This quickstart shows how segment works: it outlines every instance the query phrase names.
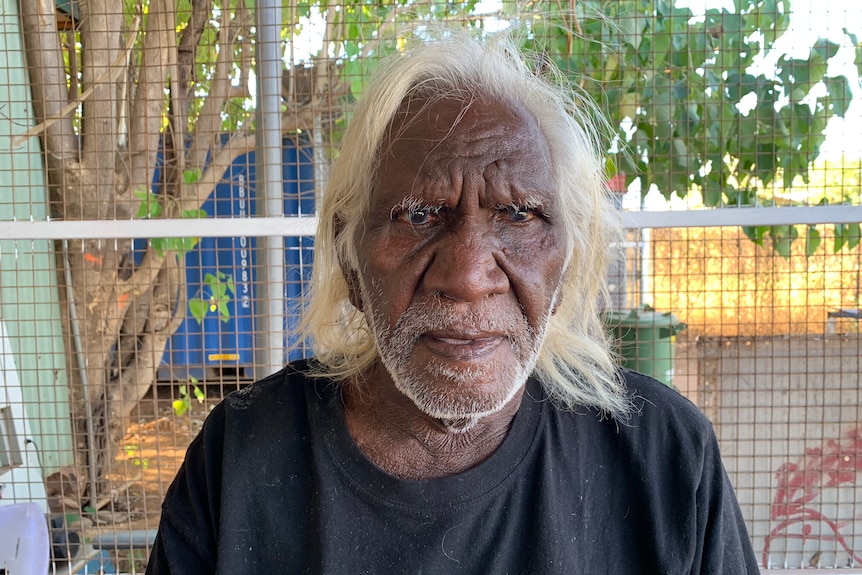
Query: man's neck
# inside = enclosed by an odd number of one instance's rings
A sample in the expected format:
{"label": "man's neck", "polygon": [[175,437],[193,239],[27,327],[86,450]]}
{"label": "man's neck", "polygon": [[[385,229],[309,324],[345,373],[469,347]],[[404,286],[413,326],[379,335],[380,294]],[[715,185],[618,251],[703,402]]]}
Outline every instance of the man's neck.
{"label": "man's neck", "polygon": [[417,480],[441,478],[458,474],[477,465],[489,457],[504,441],[520,405],[523,387],[500,412],[474,420],[437,420],[419,411],[413,403],[390,384],[366,382],[364,392],[361,396],[349,387],[345,388],[345,419],[351,436],[368,459],[389,474],[405,479]]}

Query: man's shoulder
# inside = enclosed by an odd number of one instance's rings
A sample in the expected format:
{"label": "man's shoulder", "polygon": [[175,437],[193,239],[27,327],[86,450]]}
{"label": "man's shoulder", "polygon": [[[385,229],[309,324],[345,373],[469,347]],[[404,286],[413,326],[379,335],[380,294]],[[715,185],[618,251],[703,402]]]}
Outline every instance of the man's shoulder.
{"label": "man's shoulder", "polygon": [[678,390],[651,377],[641,373],[626,369],[622,369],[625,384],[634,403],[636,410],[642,410],[650,405],[649,410],[662,412],[671,411],[677,411],[684,415],[698,418],[702,417],[702,413],[695,404]]}
{"label": "man's shoulder", "polygon": [[223,402],[226,409],[243,410],[259,406],[264,407],[289,399],[293,400],[298,399],[306,394],[309,387],[313,387],[315,383],[314,379],[310,375],[312,371],[312,360],[301,359],[290,363],[280,370],[243,388],[228,394]]}
{"label": "man's shoulder", "polygon": [[621,373],[624,379],[627,393],[631,401],[631,409],[628,414],[611,417],[600,413],[593,409],[577,409],[569,413],[559,412],[560,424],[565,427],[570,424],[577,426],[582,434],[590,434],[594,441],[603,440],[619,446],[626,445],[635,450],[652,449],[654,445],[673,445],[682,443],[690,445],[705,445],[713,435],[712,424],[696,405],[677,390],[641,373],[623,369]]}
{"label": "man's shoulder", "polygon": [[229,426],[232,424],[255,429],[271,426],[290,425],[290,421],[302,421],[307,419],[309,406],[313,402],[322,401],[331,394],[335,384],[332,380],[319,376],[321,372],[313,360],[299,360],[290,363],[281,370],[227,395],[221,403],[216,406],[209,418]]}
{"label": "man's shoulder", "polygon": [[633,411],[628,420],[621,423],[620,428],[627,429],[636,435],[656,436],[673,444],[677,441],[700,444],[711,441],[713,434],[712,424],[702,411],[692,401],[677,390],[648,376],[629,370],[624,370],[624,375],[633,405]]}
{"label": "man's shoulder", "polygon": [[293,435],[300,436],[309,428],[310,404],[321,402],[331,393],[332,381],[322,377],[311,377],[314,368],[311,361],[301,360],[289,364],[279,371],[228,395],[214,408],[207,418],[200,437],[207,443],[209,449],[222,449],[239,441],[242,450],[250,449],[254,443],[253,438],[271,438],[275,434],[280,437]]}

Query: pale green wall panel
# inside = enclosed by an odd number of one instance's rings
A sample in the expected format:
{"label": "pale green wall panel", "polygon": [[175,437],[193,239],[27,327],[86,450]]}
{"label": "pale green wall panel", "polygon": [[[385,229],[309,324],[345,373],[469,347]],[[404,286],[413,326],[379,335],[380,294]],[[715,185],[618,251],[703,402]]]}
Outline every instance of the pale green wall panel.
{"label": "pale green wall panel", "polygon": [[[52,241],[0,241],[0,316],[9,334],[22,388],[26,412],[43,468],[46,475],[73,462],[72,441],[66,363],[63,344],[56,267]],[[31,138],[24,144],[12,149],[12,138],[34,125],[17,5],[15,0],[0,0],[0,160],[0,220],[47,219],[47,189],[38,138]]]}

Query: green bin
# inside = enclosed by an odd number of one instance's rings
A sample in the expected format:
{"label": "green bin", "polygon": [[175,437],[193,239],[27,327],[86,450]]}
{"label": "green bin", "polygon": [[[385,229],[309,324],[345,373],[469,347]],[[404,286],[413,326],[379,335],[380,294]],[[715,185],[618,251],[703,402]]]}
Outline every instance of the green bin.
{"label": "green bin", "polygon": [[671,387],[674,371],[675,335],[687,326],[670,313],[661,313],[648,306],[642,306],[631,310],[610,311],[603,313],[603,321],[610,334],[614,347],[621,361],[622,366],[653,377]]}

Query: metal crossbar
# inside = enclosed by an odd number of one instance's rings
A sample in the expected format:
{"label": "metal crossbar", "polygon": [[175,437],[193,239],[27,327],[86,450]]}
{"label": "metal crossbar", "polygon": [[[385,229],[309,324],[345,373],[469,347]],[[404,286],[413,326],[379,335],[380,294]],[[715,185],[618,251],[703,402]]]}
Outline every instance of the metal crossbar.
{"label": "metal crossbar", "polygon": [[[193,219],[154,219],[75,221],[0,221],[0,239],[84,239],[97,237],[107,239],[150,237],[176,238],[185,237],[226,237],[243,236],[266,237],[288,237],[311,236],[315,234],[318,222],[316,217],[289,217]],[[785,208],[777,207],[705,210],[665,211],[621,211],[622,224],[628,229],[653,229],[703,227],[846,224],[862,222],[862,206],[835,205]]]}

